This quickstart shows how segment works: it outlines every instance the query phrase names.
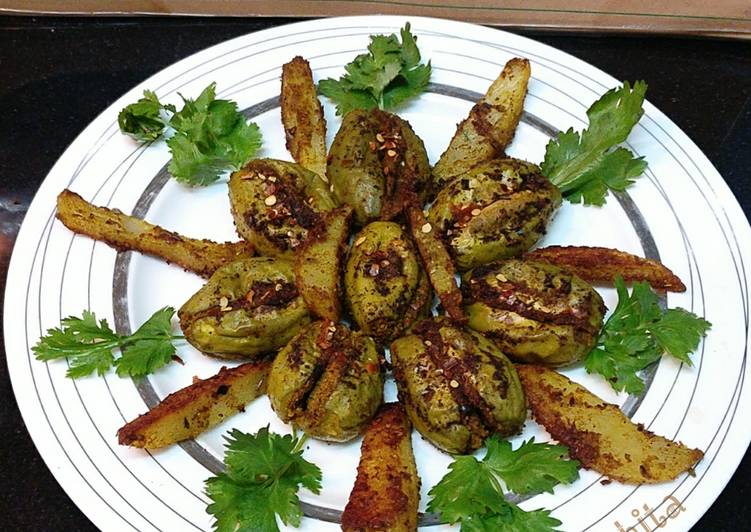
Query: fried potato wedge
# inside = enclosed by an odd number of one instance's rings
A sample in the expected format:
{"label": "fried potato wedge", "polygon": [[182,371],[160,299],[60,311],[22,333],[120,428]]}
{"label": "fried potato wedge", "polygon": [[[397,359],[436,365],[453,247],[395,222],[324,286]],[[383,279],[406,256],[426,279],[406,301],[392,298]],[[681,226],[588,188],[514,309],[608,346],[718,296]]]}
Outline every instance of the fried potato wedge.
{"label": "fried potato wedge", "polygon": [[119,211],[93,205],[74,192],[65,189],[57,197],[57,218],[69,229],[76,233],[82,234],[103,242],[118,250],[134,250],[157,257],[208,278],[216,269],[239,258],[253,256],[252,245],[244,241],[231,243],[218,243],[208,240],[185,237]]}
{"label": "fried potato wedge", "polygon": [[307,169],[326,179],[327,156],[325,144],[326,132],[326,125],[321,104],[318,99],[309,64],[303,57],[297,56],[283,66],[282,73],[281,106],[282,121],[284,128],[287,148],[295,161]]}
{"label": "fried potato wedge", "polygon": [[485,95],[471,110],[468,117],[458,125],[457,130],[445,152],[441,156],[433,169],[434,191],[438,192],[447,183],[476,165],[502,156],[512,139],[521,116],[528,83],[531,73],[529,60],[520,58],[514,58],[507,62],[498,78],[493,82]]}
{"label": "fried potato wedge", "polygon": [[687,286],[669,269],[659,262],[634,255],[615,249],[599,247],[579,246],[550,246],[537,249],[524,255],[525,259],[549,264],[560,267],[591,283],[605,283],[612,284],[616,276],[621,276],[626,282],[647,281],[653,289],[675,292],[684,292]]}
{"label": "fried potato wedge", "polygon": [[438,231],[433,229],[427,221],[422,210],[413,204],[407,211],[410,223],[411,233],[416,243],[424,266],[433,287],[448,315],[455,321],[459,323],[466,323],[467,319],[462,307],[462,295],[456,281],[454,264],[444,244],[438,235]]}
{"label": "fried potato wedge", "polygon": [[120,444],[149,449],[161,448],[197,436],[204,431],[245,408],[252,400],[265,393],[266,387],[266,378],[271,365],[271,361],[255,361],[229,369],[224,367],[213,377],[198,381],[169,395],[155,407],[119,429],[117,435]]}
{"label": "fried potato wedge", "polygon": [[344,254],[349,234],[349,227],[353,212],[352,207],[344,206],[324,214],[320,223],[309,232],[307,238],[295,254],[295,279],[297,287],[307,307],[317,316],[337,323],[341,314],[341,258]]}
{"label": "fried potato wedge", "polygon": [[417,530],[417,522],[420,484],[411,443],[411,425],[402,405],[398,403],[389,403],[382,406],[364,435],[356,480],[348,502],[342,515],[341,524],[344,532],[408,532]]}
{"label": "fried potato wedge", "polygon": [[656,435],[633,423],[615,405],[604,402],[585,388],[552,369],[531,365],[516,365],[534,419],[544,427],[555,439],[568,446],[571,457],[580,461],[583,467],[592,469],[612,479],[631,484],[650,484],[671,481],[684,472],[691,472],[693,467],[703,456],[703,452]]}

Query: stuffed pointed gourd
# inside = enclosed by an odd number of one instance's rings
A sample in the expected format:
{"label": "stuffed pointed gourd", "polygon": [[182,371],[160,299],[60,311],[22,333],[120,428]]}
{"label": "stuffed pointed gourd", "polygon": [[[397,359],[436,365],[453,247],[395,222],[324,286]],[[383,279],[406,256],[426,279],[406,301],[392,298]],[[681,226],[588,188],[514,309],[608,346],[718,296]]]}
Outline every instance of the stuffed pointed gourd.
{"label": "stuffed pointed gourd", "polygon": [[420,264],[416,251],[408,235],[398,223],[380,221],[369,224],[356,235],[346,264],[344,281],[346,297],[352,318],[363,332],[372,336],[379,342],[385,342],[400,335],[408,326],[427,313],[431,298],[430,283]]}
{"label": "stuffed pointed gourd", "polygon": [[329,441],[347,441],[361,434],[383,401],[383,377],[380,369],[378,352],[372,339],[363,334],[351,331],[344,325],[326,321],[320,321],[309,325],[293,339],[275,358],[268,380],[268,394],[273,408],[280,418],[314,437]]}
{"label": "stuffed pointed gourd", "polygon": [[590,285],[576,276],[554,266],[528,261],[508,260],[476,268],[466,274],[463,283],[464,299],[470,327],[484,334],[515,361],[558,366],[577,362],[594,347],[604,318],[605,306],[601,297]]}
{"label": "stuffed pointed gourd", "polygon": [[424,145],[408,123],[397,116],[377,109],[367,110],[358,109],[350,112],[346,115],[330,149],[327,172],[335,196],[342,203],[350,205],[354,210],[356,224],[362,225],[377,219],[391,219],[400,213],[406,192],[413,192],[422,200],[426,200],[430,186],[430,167]]}
{"label": "stuffed pointed gourd", "polygon": [[260,255],[273,256],[292,259],[295,251],[305,240],[308,232],[319,222],[322,213],[334,209],[336,204],[323,178],[297,164],[273,159],[257,159],[249,162],[240,170],[232,174],[229,183],[231,209],[237,231],[240,236],[253,244]]}
{"label": "stuffed pointed gourd", "polygon": [[203,353],[223,358],[256,358],[281,348],[303,327],[311,321],[310,314],[296,287],[292,263],[284,260],[265,257],[254,257],[235,261],[218,269],[203,287],[182,306],[178,313],[181,327],[188,341]]}
{"label": "stuffed pointed gourd", "polygon": [[545,234],[548,223],[561,203],[561,192],[543,176],[537,166],[521,160],[509,158],[495,160],[479,165],[446,185],[437,196],[428,213],[428,220],[441,234],[455,260],[457,268],[462,271],[500,259],[519,256],[530,248]]}
{"label": "stuffed pointed gourd", "polygon": [[480,447],[489,435],[509,436],[521,432],[526,416],[525,397],[515,368],[501,350],[479,333],[453,325],[445,318],[423,320],[412,328],[409,334],[391,343],[391,356],[400,399],[416,429],[435,446],[449,453],[466,454]]}

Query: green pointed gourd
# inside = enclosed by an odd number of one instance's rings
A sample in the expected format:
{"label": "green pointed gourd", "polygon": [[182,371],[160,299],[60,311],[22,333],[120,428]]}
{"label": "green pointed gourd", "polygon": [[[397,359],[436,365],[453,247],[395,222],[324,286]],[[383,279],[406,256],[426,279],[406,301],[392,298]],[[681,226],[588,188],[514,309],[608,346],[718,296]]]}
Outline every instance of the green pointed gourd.
{"label": "green pointed gourd", "polygon": [[280,349],[300,330],[312,320],[311,316],[296,287],[292,263],[288,261],[266,257],[253,257],[234,261],[216,270],[205,285],[184,304],[178,312],[181,327],[189,343],[205,354],[225,358],[257,358]]}

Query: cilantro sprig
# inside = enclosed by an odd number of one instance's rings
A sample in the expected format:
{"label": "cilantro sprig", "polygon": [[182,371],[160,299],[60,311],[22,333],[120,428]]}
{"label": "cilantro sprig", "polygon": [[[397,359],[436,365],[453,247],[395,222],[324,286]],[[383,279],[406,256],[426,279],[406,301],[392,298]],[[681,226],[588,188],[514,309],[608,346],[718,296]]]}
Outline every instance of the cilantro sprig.
{"label": "cilantro sprig", "polygon": [[524,531],[535,532],[551,532],[561,525],[560,521],[550,516],[550,511],[542,509],[526,511],[504,497],[502,486],[520,495],[552,491],[557,483],[570,483],[578,478],[579,462],[569,459],[566,446],[535,442],[533,437],[514,451],[510,443],[493,436],[486,441],[487,452],[483,459],[479,460],[473,456],[457,456],[449,467],[450,471],[429,491],[430,499],[427,510],[439,513],[444,521],[452,524],[461,522],[461,532],[483,532],[487,531],[514,532]]}
{"label": "cilantro sprig", "polygon": [[542,171],[559,189],[569,202],[603,206],[609,190],[622,192],[633,183],[635,178],[641,175],[647,167],[647,162],[641,157],[637,158],[628,149],[616,146],[624,141],[643,114],[643,103],[647,87],[644,81],[636,81],[632,87],[627,81],[620,87],[607,92],[588,109],[589,127],[579,134],[571,128],[548,143],[544,160],[541,166]]}
{"label": "cilantro sprig", "polygon": [[148,142],[156,140],[162,135],[168,122],[167,112],[176,113],[176,108],[172,105],[162,104],[154,92],[144,89],[144,95],[137,102],[130,104],[121,110],[118,116],[118,122],[121,132],[141,142]]}
{"label": "cilantro sprig", "polygon": [[[174,308],[164,307],[156,312],[131,335],[119,335],[112,330],[105,319],[97,321],[95,314],[85,310],[81,318],[71,316],[61,320],[61,327],[49,329],[33,348],[37,360],[46,361],[67,358],[69,363],[67,377],[76,378],[86,376],[95,372],[102,376],[114,366],[119,376],[139,377],[152,373],[171,361],[175,353],[174,340],[184,338],[179,335],[173,335],[171,331],[171,319],[175,312]],[[114,350],[119,349],[122,355],[115,359]]]}
{"label": "cilantro sprig", "polygon": [[267,532],[278,532],[276,516],[286,525],[299,526],[302,514],[298,492],[301,485],[316,494],[320,492],[322,475],[321,471],[316,465],[302,458],[303,446],[308,437],[272,434],[266,426],[253,435],[234,429],[225,438],[227,448],[224,461],[227,470],[206,480],[206,492],[213,502],[207,508],[207,512],[215,517],[214,528],[217,532],[252,531]]}
{"label": "cilantro sprig", "polygon": [[356,108],[371,109],[377,107],[383,109],[392,108],[418,95],[425,90],[429,82],[432,70],[430,62],[422,65],[420,52],[416,44],[417,38],[410,32],[410,23],[400,30],[401,42],[395,34],[388,35],[371,35],[367,53],[358,55],[353,61],[345,66],[346,73],[338,80],[329,78],[320,81],[318,87],[321,94],[329,98],[335,103],[338,115],[344,115]]}
{"label": "cilantro sprig", "polygon": [[597,346],[585,358],[584,364],[587,372],[601,374],[616,391],[624,391],[630,394],[637,394],[643,391],[644,383],[637,373],[659,359],[666,353],[691,366],[690,354],[697,349],[700,341],[711,327],[711,323],[686,310],[679,308],[664,310],[660,308],[657,296],[645,282],[634,283],[630,295],[622,278],[618,277],[615,281],[618,297],[617,307],[605,324],[600,334]]}
{"label": "cilantro sprig", "polygon": [[227,170],[236,170],[253,157],[262,144],[262,138],[258,125],[249,122],[238,110],[235,102],[216,98],[216,83],[210,83],[195,100],[183,97],[184,107],[179,111],[172,105],[161,103],[154,92],[144,90],[144,97],[124,108],[117,118],[122,132],[142,142],[148,142],[156,140],[168,131],[173,131],[173,135],[166,141],[172,155],[168,170],[180,182],[194,186],[207,185],[219,179],[221,173]]}

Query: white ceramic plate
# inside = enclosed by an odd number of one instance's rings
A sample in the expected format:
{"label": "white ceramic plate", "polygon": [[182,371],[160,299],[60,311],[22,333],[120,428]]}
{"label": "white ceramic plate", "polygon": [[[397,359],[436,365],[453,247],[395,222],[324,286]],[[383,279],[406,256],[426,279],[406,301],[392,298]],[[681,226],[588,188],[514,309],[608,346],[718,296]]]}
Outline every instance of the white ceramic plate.
{"label": "white ceramic plate", "polygon": [[[52,168],[32,204],[20,232],[11,262],[5,301],[5,339],[11,378],[24,420],[44,460],[69,495],[95,524],[105,530],[210,530],[203,485],[223,456],[222,436],[231,426],[252,432],[269,423],[273,431],[288,432],[263,397],[242,413],[190,443],[153,453],[117,446],[115,431],[154,402],[199,377],[213,375],[222,364],[184,345],[178,351],[186,365],[173,364],[140,384],[111,375],[74,380],[65,378],[66,362],[42,363],[34,360],[30,348],[47,328],[59,325],[60,318],[90,309],[124,330],[135,328],[157,309],[167,304],[179,307],[203,282],[198,277],[145,256],[117,253],[105,245],[71,233],[54,219],[56,194],[68,186],[88,200],[136,214],[187,235],[226,240],[235,238],[224,181],[195,191],[166,178],[164,167],[170,157],[163,141],[147,149],[118,133],[116,113],[148,87],[168,102],[179,103],[178,93],[194,96],[212,80],[218,83],[219,97],[235,99],[260,126],[266,139],[261,155],[287,159],[278,106],[280,67],[298,53],[310,60],[316,79],[340,75],[342,67],[365,48],[370,34],[396,32],[406,20],[394,17],[354,17],[303,22],[247,35],[207,49],[168,68],[131,90],[93,121]],[[577,482],[521,503],[526,510],[546,506],[567,530],[617,530],[635,526],[641,518],[650,529],[666,518],[672,530],[689,530],[720,493],[745,452],[751,437],[749,390],[745,386],[748,331],[748,288],[751,242],[748,223],[728,187],[701,151],[661,111],[646,103],[644,116],[627,145],[650,162],[648,171],[626,195],[611,198],[603,209],[564,204],[544,242],[608,246],[661,259],[688,284],[686,293],[667,295],[667,305],[684,307],[710,320],[715,326],[694,357],[693,368],[666,357],[648,375],[651,384],[643,398],[613,394],[603,380],[575,368],[565,373],[622,408],[650,430],[706,451],[693,476],[684,475],[672,483],[655,486],[602,485],[598,474],[584,470]],[[539,163],[549,136],[557,129],[586,127],[585,109],[618,80],[566,54],[523,37],[474,25],[423,18],[410,18],[424,57],[434,65],[431,90],[399,111],[425,141],[432,163],[442,153],[458,122],[511,56],[529,57],[533,70],[523,118],[509,153]],[[331,519],[345,506],[359,456],[359,441],[335,446],[313,441],[305,455],[323,468],[324,487],[320,495],[302,492],[306,513]],[[445,472],[450,459],[414,434],[413,443],[422,484],[422,509],[429,490]],[[306,516],[303,530],[337,530],[337,524]],[[549,438],[539,426],[529,421],[522,437]],[[326,104],[330,141],[340,120]],[[609,307],[615,303],[613,290],[602,290]],[[392,382],[387,385],[387,399],[395,396]]]}

